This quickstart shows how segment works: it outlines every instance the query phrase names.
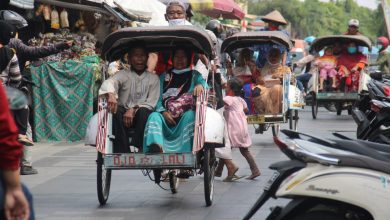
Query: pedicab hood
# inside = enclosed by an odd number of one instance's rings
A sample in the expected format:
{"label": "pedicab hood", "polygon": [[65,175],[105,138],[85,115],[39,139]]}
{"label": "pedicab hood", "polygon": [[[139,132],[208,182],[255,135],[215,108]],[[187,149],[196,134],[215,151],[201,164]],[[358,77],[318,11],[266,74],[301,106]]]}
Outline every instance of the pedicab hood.
{"label": "pedicab hood", "polygon": [[331,36],[327,36],[319,38],[318,38],[312,43],[311,50],[313,50],[313,49],[317,52],[321,51],[324,47],[335,44],[336,43],[345,44],[353,42],[358,46],[367,47],[370,51],[372,46],[372,45],[370,40],[366,37],[362,35],[329,35]]}
{"label": "pedicab hood", "polygon": [[222,52],[231,52],[237,49],[242,48],[250,47],[261,44],[276,44],[285,46],[289,50],[293,48],[293,44],[291,40],[287,35],[280,31],[263,31],[259,32],[243,32],[237,33],[225,39],[222,44],[221,49]]}
{"label": "pedicab hood", "polygon": [[141,42],[145,45],[147,51],[152,52],[171,50],[175,47],[181,46],[199,53],[205,54],[207,57],[212,58],[215,56],[213,49],[213,44],[211,39],[206,31],[192,26],[177,26],[173,27],[165,26],[160,27],[130,27],[121,29],[107,36],[103,43],[102,50],[102,58],[107,61],[111,62],[121,58],[131,47],[136,46]]}

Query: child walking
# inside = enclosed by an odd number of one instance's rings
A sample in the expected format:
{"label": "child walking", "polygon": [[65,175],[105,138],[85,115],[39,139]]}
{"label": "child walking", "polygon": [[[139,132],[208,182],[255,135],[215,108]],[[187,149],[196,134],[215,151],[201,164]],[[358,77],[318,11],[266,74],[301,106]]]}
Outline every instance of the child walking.
{"label": "child walking", "polygon": [[226,95],[223,100],[224,100],[225,106],[224,116],[227,126],[228,135],[232,148],[237,147],[239,148],[240,152],[246,159],[250,167],[251,171],[251,175],[247,179],[253,180],[261,174],[259,169],[252,155],[249,150],[249,148],[252,144],[252,142],[249,133],[245,114],[248,110],[245,100],[240,97],[242,89],[242,87],[238,81],[233,79],[228,82],[226,90]]}

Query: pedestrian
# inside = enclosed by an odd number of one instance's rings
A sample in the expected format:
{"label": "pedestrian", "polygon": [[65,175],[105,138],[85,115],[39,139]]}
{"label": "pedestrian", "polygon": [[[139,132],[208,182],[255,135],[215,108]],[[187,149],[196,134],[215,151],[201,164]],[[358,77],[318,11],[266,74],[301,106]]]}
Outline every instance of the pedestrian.
{"label": "pedestrian", "polygon": [[[5,10],[0,12],[0,20],[4,21],[9,24],[11,24],[16,31],[12,36],[8,44],[8,47],[14,49],[19,62],[19,68],[22,75],[27,61],[35,60],[41,58],[58,53],[63,50],[71,47],[72,43],[71,41],[59,43],[51,46],[34,47],[26,45],[18,38],[18,30],[26,27],[27,23],[25,19],[21,16],[15,12],[9,10]],[[38,172],[32,165],[30,155],[30,146],[34,145],[30,137],[27,136],[27,132],[29,125],[29,108],[28,106],[25,108],[13,111],[14,118],[19,130],[19,141],[24,144],[23,157],[20,171],[22,175],[26,175],[37,174]]]}
{"label": "pedestrian", "polygon": [[[19,162],[22,155],[23,146],[17,141],[18,136],[18,132],[10,111],[8,105],[5,91],[0,82],[0,162],[0,219],[19,219],[21,220],[34,219],[34,215],[32,203],[32,196],[28,189],[20,183],[19,168]],[[2,55],[7,48],[0,46],[0,54]],[[0,56],[0,64],[8,60],[3,57],[5,56]],[[4,70],[3,66],[0,71],[0,72]]]}
{"label": "pedestrian", "polygon": [[[249,111],[245,100],[240,97],[242,92],[242,86],[237,80],[233,79],[228,81],[226,89],[226,95],[224,98],[225,108],[224,112],[224,116],[226,123],[228,134],[229,140],[231,144],[232,148],[239,148],[240,152],[244,157],[247,161],[250,167],[251,171],[251,175],[247,179],[253,180],[261,174],[259,169],[249,149],[252,144],[251,138],[248,129],[246,117],[245,113]],[[228,178],[234,178],[234,176],[228,176]]]}

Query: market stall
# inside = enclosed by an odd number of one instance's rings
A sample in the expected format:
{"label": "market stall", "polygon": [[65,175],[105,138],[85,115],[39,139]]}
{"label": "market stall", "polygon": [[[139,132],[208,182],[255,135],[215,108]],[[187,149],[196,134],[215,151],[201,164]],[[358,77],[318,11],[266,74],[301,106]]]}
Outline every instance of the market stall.
{"label": "market stall", "polygon": [[97,90],[101,82],[101,71],[103,66],[99,53],[100,42],[111,32],[122,27],[131,25],[131,22],[147,22],[152,18],[148,13],[144,16],[126,11],[106,1],[69,0],[65,1],[55,0],[35,0],[34,9],[25,14],[29,16],[34,15],[34,21],[42,21],[43,29],[28,31],[30,32],[39,31],[38,37],[30,39],[28,43],[32,46],[46,46],[55,45],[61,42],[67,42],[73,46],[58,53],[41,59],[37,59],[29,65],[24,74],[30,75],[31,79],[36,85],[32,87],[32,118],[33,136],[35,141],[79,141],[84,139],[87,123],[93,115],[93,104],[97,97]]}

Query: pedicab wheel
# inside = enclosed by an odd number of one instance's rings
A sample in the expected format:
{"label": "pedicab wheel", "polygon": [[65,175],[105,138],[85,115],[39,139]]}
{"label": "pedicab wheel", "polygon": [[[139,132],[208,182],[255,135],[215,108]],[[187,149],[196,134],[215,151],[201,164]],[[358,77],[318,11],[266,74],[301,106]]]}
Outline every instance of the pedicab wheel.
{"label": "pedicab wheel", "polygon": [[313,91],[312,96],[312,100],[310,101],[312,101],[311,105],[312,109],[312,118],[315,119],[317,118],[318,110],[318,104],[316,96],[316,95]]}
{"label": "pedicab wheel", "polygon": [[289,129],[295,131],[297,131],[298,117],[298,110],[291,110],[290,108],[289,113]]}
{"label": "pedicab wheel", "polygon": [[280,129],[280,125],[278,124],[273,124],[272,127],[272,133],[274,137],[277,137],[279,134]]}
{"label": "pedicab wheel", "polygon": [[214,184],[215,164],[215,156],[214,149],[206,147],[204,150],[203,166],[204,178],[204,190],[206,206],[210,206],[212,205],[214,189]]}
{"label": "pedicab wheel", "polygon": [[352,115],[352,110],[353,106],[351,105],[349,105],[347,109],[348,115]]}
{"label": "pedicab wheel", "polygon": [[97,190],[98,198],[100,205],[105,205],[108,199],[109,195],[111,179],[111,169],[106,169],[104,165],[104,161],[103,156],[100,152],[98,152],[97,161]]}
{"label": "pedicab wheel", "polygon": [[177,170],[173,170],[169,172],[169,180],[171,192],[174,194],[178,192],[179,182],[179,180],[176,175],[177,174]]}
{"label": "pedicab wheel", "polygon": [[341,115],[343,104],[344,103],[339,102],[335,104],[336,109],[336,113],[337,115]]}

